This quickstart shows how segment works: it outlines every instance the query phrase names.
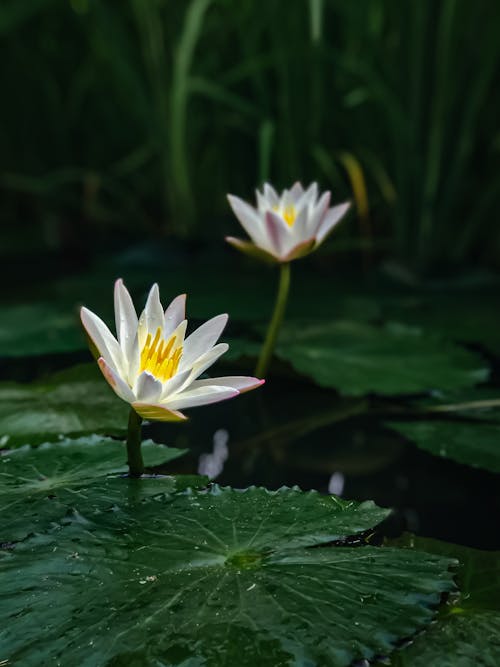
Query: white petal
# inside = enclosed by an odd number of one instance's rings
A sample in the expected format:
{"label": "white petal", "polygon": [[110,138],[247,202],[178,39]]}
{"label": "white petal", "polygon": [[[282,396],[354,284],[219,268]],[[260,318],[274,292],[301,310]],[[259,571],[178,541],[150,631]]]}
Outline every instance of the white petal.
{"label": "white petal", "polygon": [[280,200],[276,191],[269,183],[265,183],[263,189],[264,196],[268,202],[271,208],[279,205]]}
{"label": "white petal", "polygon": [[175,410],[204,405],[221,401],[237,396],[240,392],[233,388],[217,386],[205,386],[183,392],[166,401],[165,404],[170,410]]}
{"label": "white petal", "polygon": [[137,330],[138,322],[136,311],[129,293],[123,283],[122,279],[115,281],[114,297],[115,319],[116,325],[117,337],[124,355],[127,359],[130,357]]}
{"label": "white petal", "polygon": [[331,197],[331,193],[327,190],[322,196],[312,211],[308,221],[307,230],[308,235],[316,235],[324,219],[327,212]]}
{"label": "white petal", "polygon": [[82,307],[80,313],[82,323],[87,333],[96,347],[100,354],[111,368],[120,375],[123,375],[124,365],[122,352],[117,340],[114,337],[105,323],[100,318],[85,307]]}
{"label": "white petal", "polygon": [[342,218],[350,207],[350,202],[346,202],[329,209],[322,222],[316,235],[317,246],[323,241],[333,228]]}
{"label": "white petal", "polygon": [[227,195],[229,203],[234,213],[245,230],[255,244],[267,249],[269,246],[265,232],[263,221],[257,210],[238,197],[231,195]]}
{"label": "white petal", "polygon": [[186,294],[183,294],[176,297],[171,303],[165,311],[164,318],[164,338],[168,339],[171,334],[185,318],[185,312]]}
{"label": "white petal", "polygon": [[143,371],[138,377],[134,388],[137,401],[143,403],[153,403],[158,400],[162,392],[163,386],[161,381],[156,379],[152,374],[147,371]]}
{"label": "white petal", "polygon": [[291,229],[291,233],[294,238],[294,243],[300,242],[306,238],[308,225],[308,221],[309,211],[308,207],[303,207],[299,212]]}
{"label": "white petal", "polygon": [[154,337],[158,328],[163,329],[164,321],[164,314],[159,297],[159,289],[157,284],[154,284],[151,289],[148,296],[145,307],[140,317],[138,329],[139,337],[139,347],[142,348],[145,342],[148,332],[153,337]]}
{"label": "white petal", "polygon": [[98,358],[98,364],[103,375],[111,387],[121,399],[129,403],[134,402],[135,398],[134,394],[128,385],[107,363],[103,357]]}
{"label": "white petal", "polygon": [[185,371],[176,373],[172,378],[163,383],[163,387],[161,397],[162,402],[168,396],[182,391],[186,387],[190,384],[188,381],[192,373],[192,369],[188,367]]}
{"label": "white petal", "polygon": [[297,204],[297,203],[303,195],[304,193],[304,189],[302,185],[298,180],[292,187],[290,191],[290,194],[294,203]]}
{"label": "white petal", "polygon": [[206,370],[223,354],[229,349],[229,345],[225,343],[220,343],[198,358],[194,364],[192,365],[191,372],[184,386],[187,387]]}
{"label": "white petal", "polygon": [[213,318],[206,322],[185,339],[184,344],[184,349],[180,364],[179,370],[184,370],[193,365],[199,357],[211,349],[218,339],[227,323],[228,318],[228,314],[222,314]]}
{"label": "white petal", "polygon": [[272,208],[264,195],[257,189],[255,192],[256,196],[257,204],[257,208],[258,212],[262,215],[270,208]]}
{"label": "white petal", "polygon": [[318,195],[318,186],[316,182],[314,182],[305,190],[301,198],[297,202],[297,207],[300,208],[304,206],[313,206],[316,202]]}
{"label": "white petal", "polygon": [[237,390],[241,393],[248,391],[262,385],[265,381],[254,377],[238,376],[227,376],[223,377],[209,378],[201,380],[196,380],[191,384],[191,388],[195,389],[200,387],[213,386],[229,387]]}

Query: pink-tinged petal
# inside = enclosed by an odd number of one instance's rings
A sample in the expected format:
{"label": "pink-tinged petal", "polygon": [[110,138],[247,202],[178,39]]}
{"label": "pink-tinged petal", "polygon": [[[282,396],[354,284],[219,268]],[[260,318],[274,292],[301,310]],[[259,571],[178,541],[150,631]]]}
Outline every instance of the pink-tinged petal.
{"label": "pink-tinged petal", "polygon": [[247,233],[254,242],[265,249],[269,249],[262,218],[257,210],[238,197],[229,194],[227,197],[230,205],[235,215]]}
{"label": "pink-tinged petal", "polygon": [[190,386],[192,389],[196,389],[200,387],[215,386],[227,387],[235,389],[239,391],[239,393],[244,393],[252,390],[260,386],[265,383],[265,379],[259,379],[254,377],[240,376],[225,376],[227,377],[206,378],[208,379],[194,381]]}
{"label": "pink-tinged petal", "polygon": [[129,293],[124,284],[122,279],[118,279],[115,283],[114,296],[115,320],[118,341],[126,358],[130,357],[137,330],[138,322],[136,311]]}
{"label": "pink-tinged petal", "polygon": [[176,422],[185,421],[188,419],[185,415],[178,411],[169,409],[168,407],[158,404],[150,404],[139,402],[135,402],[131,405],[137,413],[146,420],[151,420],[167,422]]}
{"label": "pink-tinged petal", "polygon": [[190,375],[184,386],[187,387],[206,370],[223,354],[229,349],[229,345],[225,343],[220,343],[207,352],[196,360],[196,361],[192,366]]}
{"label": "pink-tinged petal", "polygon": [[303,195],[304,193],[304,189],[300,181],[296,181],[290,190],[290,194],[292,198],[294,203],[296,204]]}
{"label": "pink-tinged petal", "polygon": [[263,193],[271,208],[279,205],[280,200],[278,195],[276,191],[269,183],[265,183],[263,187]]}
{"label": "pink-tinged petal", "polygon": [[113,370],[119,374],[123,374],[123,355],[119,343],[114,337],[105,323],[100,318],[85,307],[82,307],[80,313],[82,323],[90,339],[97,349],[99,353]]}
{"label": "pink-tinged petal", "polygon": [[290,237],[290,228],[282,218],[271,211],[268,211],[265,217],[267,233],[271,242],[274,253],[281,258],[281,256],[285,250],[287,242]]}
{"label": "pink-tinged petal", "polygon": [[336,206],[328,210],[320,226],[316,235],[316,246],[322,243],[326,237],[332,230],[334,226],[338,223],[347,212],[351,204],[349,201]]}
{"label": "pink-tinged petal", "polygon": [[147,371],[143,371],[139,376],[136,381],[134,389],[135,391],[136,400],[143,403],[153,403],[157,402],[161,395],[163,387],[162,381],[156,379],[152,374]]}
{"label": "pink-tinged petal", "polygon": [[164,338],[168,339],[172,332],[178,327],[181,322],[185,320],[185,312],[186,294],[181,294],[174,299],[165,311],[164,318]]}
{"label": "pink-tinged petal", "polygon": [[301,258],[313,251],[316,246],[316,239],[313,237],[301,242],[294,246],[287,254],[283,256],[281,261],[284,263],[297,259]]}
{"label": "pink-tinged petal", "polygon": [[275,264],[278,260],[274,255],[262,249],[254,244],[254,243],[233,237],[228,236],[224,238],[229,244],[245,254],[255,259],[271,264]]}
{"label": "pink-tinged petal", "polygon": [[328,207],[330,203],[331,193],[328,191],[323,194],[311,213],[307,229],[308,235],[316,235],[328,211]]}
{"label": "pink-tinged petal", "polygon": [[190,389],[176,395],[175,397],[167,399],[166,403],[170,409],[176,410],[205,405],[225,400],[237,396],[240,392],[236,389],[214,385],[208,385],[194,389]]}
{"label": "pink-tinged petal", "polygon": [[102,356],[98,360],[99,367],[104,377],[111,387],[120,398],[129,403],[131,403],[136,399],[132,391],[128,385],[107,363]]}
{"label": "pink-tinged petal", "polygon": [[228,320],[228,314],[221,314],[207,321],[185,339],[183,349],[183,353],[180,364],[179,370],[184,370],[192,366],[200,356],[211,350],[217,341],[226,325]]}

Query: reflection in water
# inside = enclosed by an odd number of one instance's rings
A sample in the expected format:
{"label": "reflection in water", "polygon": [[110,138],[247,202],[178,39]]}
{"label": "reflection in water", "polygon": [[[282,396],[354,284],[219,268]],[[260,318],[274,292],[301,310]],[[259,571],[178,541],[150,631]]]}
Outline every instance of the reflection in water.
{"label": "reflection in water", "polygon": [[328,485],[328,493],[334,494],[341,497],[344,489],[345,480],[344,475],[340,472],[336,472],[331,475]]}
{"label": "reflection in water", "polygon": [[229,438],[229,434],[227,430],[223,429],[219,429],[214,433],[213,440],[213,452],[206,454],[202,454],[199,459],[198,468],[198,474],[205,475],[211,480],[217,478],[221,473],[228,456],[228,449],[227,445]]}

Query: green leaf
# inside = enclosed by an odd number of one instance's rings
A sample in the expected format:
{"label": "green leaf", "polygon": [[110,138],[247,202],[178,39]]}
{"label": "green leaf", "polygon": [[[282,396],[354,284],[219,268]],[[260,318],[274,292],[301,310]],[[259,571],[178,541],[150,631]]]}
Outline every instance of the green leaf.
{"label": "green leaf", "polygon": [[392,651],[395,642],[429,623],[442,592],[453,589],[449,559],[409,550],[366,546],[331,546],[327,543],[377,525],[388,513],[369,502],[360,504],[290,488],[274,492],[253,488],[242,492],[214,487],[211,491],[180,494],[152,503],[133,505],[124,510],[88,516],[80,506],[81,515],[52,534],[30,538],[3,555],[1,617],[13,619],[0,628],[0,639],[6,659],[31,667],[51,660],[74,664],[229,667],[308,665],[315,667],[347,667],[354,660]]}
{"label": "green leaf", "polygon": [[277,354],[283,359],[289,361],[297,371],[313,379],[320,386],[336,388],[343,394],[358,395],[370,392],[391,395],[422,392],[438,389],[454,389],[475,384],[488,378],[489,371],[484,362],[476,355],[454,344],[427,333],[396,324],[379,327],[350,320],[309,325],[285,327],[277,347]]}
{"label": "green leaf", "polygon": [[103,433],[111,435],[124,435],[128,420],[129,406],[117,397],[103,378],[95,363],[79,365],[30,384],[0,383],[0,434],[3,438],[2,445],[11,447],[21,444],[35,445],[42,442],[58,440],[61,436],[79,436],[90,433]]}
{"label": "green leaf", "polygon": [[0,357],[21,357],[54,353],[71,352],[85,348],[86,343],[76,311],[72,305],[63,303],[38,302],[25,304],[4,306],[0,309]]}
{"label": "green leaf", "polygon": [[[160,476],[147,477],[134,484],[134,480],[124,480],[120,476],[127,473],[126,450],[123,443],[95,436],[74,440],[65,440],[56,444],[44,444],[35,449],[27,446],[6,453],[0,457],[0,512],[2,519],[1,525],[0,542],[6,542],[23,538],[29,533],[45,529],[51,523],[65,515],[69,507],[78,506],[84,500],[92,506],[93,510],[112,507],[116,502],[125,502],[124,488],[128,488],[129,498],[145,497],[161,493],[169,493],[185,487],[179,478]],[[182,456],[185,450],[167,447],[147,441],[143,443],[144,463],[152,465],[160,460],[164,463]],[[189,485],[195,482],[194,477],[189,476]]]}
{"label": "green leaf", "polygon": [[396,667],[428,667],[435,664],[441,667],[496,667],[500,662],[500,552],[486,552],[407,534],[396,540],[390,540],[389,544],[455,558],[459,561],[457,576],[460,591],[458,595],[450,597],[449,601],[440,611],[437,623],[432,625],[409,646],[403,650],[394,654],[390,664]]}
{"label": "green leaf", "polygon": [[471,421],[442,421],[433,420],[409,422],[388,422],[387,425],[415,443],[418,447],[427,451],[436,456],[447,458],[475,467],[479,467],[495,472],[500,472],[500,424],[488,423],[480,419],[469,420]]}

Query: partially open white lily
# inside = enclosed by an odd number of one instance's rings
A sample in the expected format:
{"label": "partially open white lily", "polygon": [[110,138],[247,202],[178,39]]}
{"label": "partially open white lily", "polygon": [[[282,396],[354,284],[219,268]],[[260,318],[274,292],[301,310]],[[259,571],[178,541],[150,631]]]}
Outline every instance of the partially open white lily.
{"label": "partially open white lily", "polygon": [[243,227],[250,237],[251,241],[226,236],[228,242],[245,253],[273,262],[285,263],[306,255],[315,250],[324,240],[348,210],[350,203],[346,202],[329,208],[331,194],[327,191],[320,196],[317,183],[313,183],[306,189],[297,181],[290,190],[284,190],[279,196],[272,186],[266,183],[263,188],[263,192],[256,191],[257,207],[255,208],[234,195],[228,195],[230,206]]}
{"label": "partially open white lily", "polygon": [[240,376],[196,379],[228,349],[227,343],[216,343],[229,318],[226,314],[215,316],[185,338],[187,323],[185,316],[185,305],[186,295],[177,296],[164,312],[160,301],[158,284],[151,288],[144,310],[138,319],[131,297],[120,278],[115,284],[114,298],[117,339],[113,336],[106,324],[96,315],[85,307],[81,308],[81,320],[88,335],[99,354],[98,363],[102,373],[117,395],[132,406],[138,415],[146,419],[165,421],[181,421],[187,419],[181,409],[213,403],[234,397],[261,385],[264,381],[256,378]]}

